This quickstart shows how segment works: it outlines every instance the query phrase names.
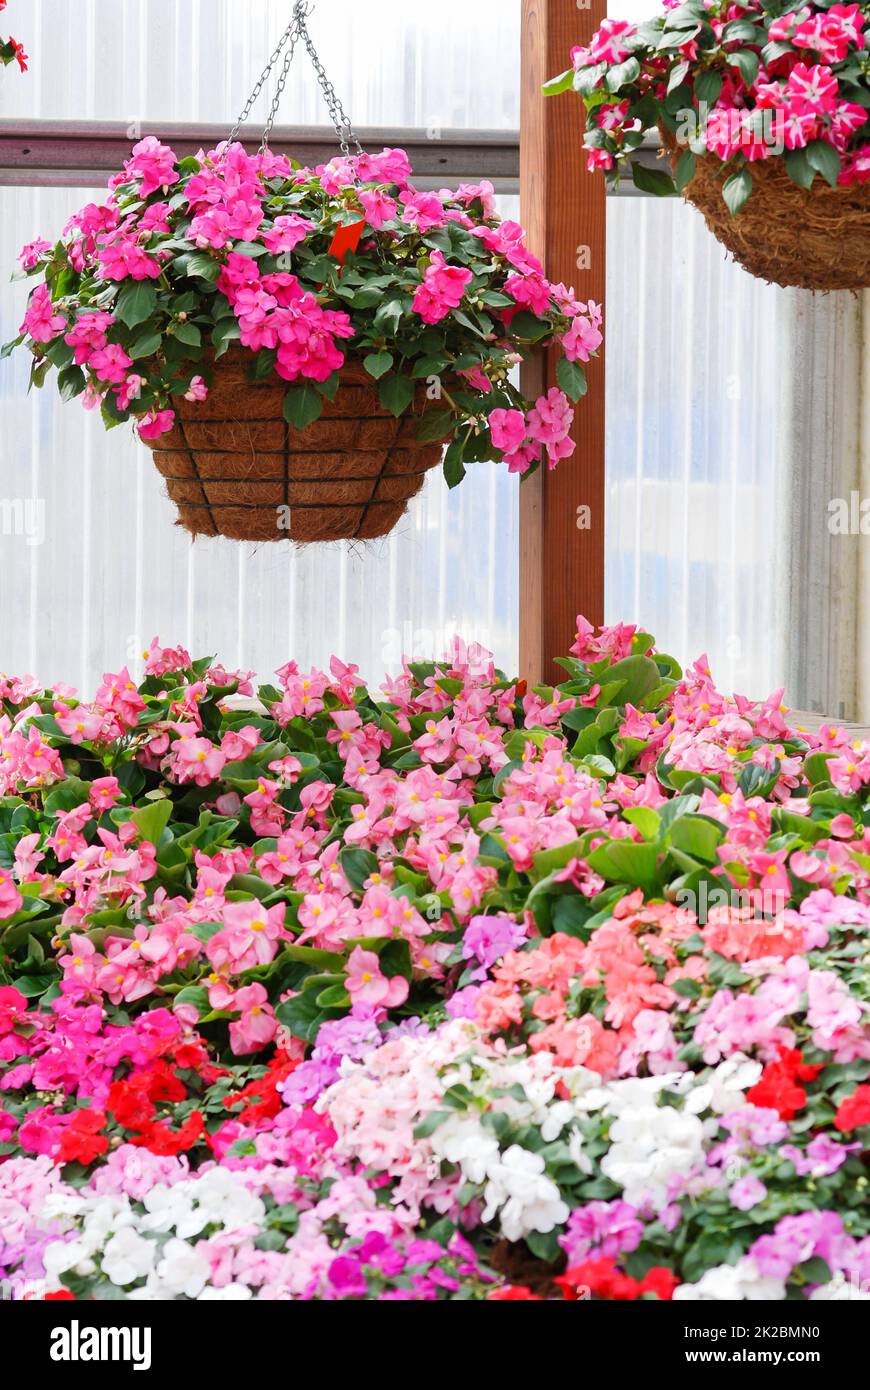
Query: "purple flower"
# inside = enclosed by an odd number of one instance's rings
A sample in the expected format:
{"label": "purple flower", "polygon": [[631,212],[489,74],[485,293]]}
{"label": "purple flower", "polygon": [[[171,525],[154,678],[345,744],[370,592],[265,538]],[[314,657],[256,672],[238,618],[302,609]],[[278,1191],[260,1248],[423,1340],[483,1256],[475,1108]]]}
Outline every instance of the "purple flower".
{"label": "purple flower", "polygon": [[450,1018],[461,1018],[474,1019],[476,1015],[476,1002],[482,986],[474,984],[456,991],[446,1002],[446,1012]]}
{"label": "purple flower", "polygon": [[522,923],[518,923],[505,914],[486,915],[473,916],[463,936],[462,953],[465,959],[476,959],[480,965],[471,973],[471,980],[478,981],[485,979],[490,968],[510,950],[518,949],[527,939],[527,927]]}

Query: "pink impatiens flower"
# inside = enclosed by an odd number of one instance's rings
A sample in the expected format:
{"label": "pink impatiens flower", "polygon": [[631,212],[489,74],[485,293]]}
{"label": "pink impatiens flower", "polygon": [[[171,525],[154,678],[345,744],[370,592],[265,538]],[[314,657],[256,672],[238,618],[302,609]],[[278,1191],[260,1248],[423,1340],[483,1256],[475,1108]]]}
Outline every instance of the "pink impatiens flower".
{"label": "pink impatiens flower", "polygon": [[432,324],[437,323],[447,315],[451,309],[457,308],[461,302],[466,289],[473,277],[471,271],[463,267],[447,265],[441,251],[435,250],[432,254],[421,285],[416,290],[412,307],[425,323]]}
{"label": "pink impatiens flower", "polygon": [[24,269],[29,269],[36,265],[43,253],[51,250],[51,244],[40,237],[22,247],[18,257],[20,263]]}
{"label": "pink impatiens flower", "polygon": [[33,292],[20,328],[20,332],[29,334],[35,342],[46,343],[52,340],[68,324],[65,315],[55,312],[47,286],[40,283]]}
{"label": "pink impatiens flower", "polygon": [[175,419],[175,412],[171,409],[152,409],[137,421],[139,435],[144,440],[151,440],[172,429]]}
{"label": "pink impatiens flower", "polygon": [[277,217],[272,227],[262,233],[262,241],[269,251],[275,254],[290,252],[305,239],[309,232],[314,230],[314,224],[299,214],[290,214]]}
{"label": "pink impatiens flower", "polygon": [[354,1003],[386,1008],[395,1007],[404,1002],[409,992],[408,982],[401,974],[388,978],[382,973],[378,956],[375,952],[366,950],[358,946],[353,951],[348,960],[348,972],[346,980],[346,988]]}
{"label": "pink impatiens flower", "polygon": [[133,147],[130,159],[126,161],[124,166],[125,174],[118,179],[136,179],[140,181],[139,194],[144,198],[159,188],[167,191],[177,180],[176,158],[172,149],[163,145],[155,136],[147,136]]}

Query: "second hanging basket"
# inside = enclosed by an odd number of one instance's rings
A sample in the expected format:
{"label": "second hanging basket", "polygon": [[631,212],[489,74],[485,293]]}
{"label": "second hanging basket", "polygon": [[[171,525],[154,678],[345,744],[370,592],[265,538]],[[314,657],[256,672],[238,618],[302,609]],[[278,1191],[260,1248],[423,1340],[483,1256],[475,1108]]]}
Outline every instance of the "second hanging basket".
{"label": "second hanging basket", "polygon": [[405,512],[408,501],[420,491],[427,471],[440,463],[442,450],[440,443],[419,443],[415,434],[427,402],[425,386],[419,386],[413,406],[397,419],[381,406],[376,384],[360,363],[347,359],[334,400],[325,400],[321,417],[300,431],[287,423],[281,413],[287,384],[274,374],[253,382],[247,378],[252,354],[233,347],[214,363],[211,388],[205,401],[175,400],[176,422],[171,430],[148,442],[182,526],[193,535],[221,535],[244,541],[370,539],[388,534]]}
{"label": "second hanging basket", "polygon": [[[789,176],[781,159],[760,160],[752,164],[753,194],[736,216],[731,214],[722,196],[722,162],[712,155],[696,157],[695,173],[684,190],[685,197],[702,213],[710,231],[750,274],[776,284],[820,291],[870,288],[870,183],[834,188],[817,178],[810,189],[800,188]],[[659,126],[662,142],[675,168],[682,148],[663,124]]]}

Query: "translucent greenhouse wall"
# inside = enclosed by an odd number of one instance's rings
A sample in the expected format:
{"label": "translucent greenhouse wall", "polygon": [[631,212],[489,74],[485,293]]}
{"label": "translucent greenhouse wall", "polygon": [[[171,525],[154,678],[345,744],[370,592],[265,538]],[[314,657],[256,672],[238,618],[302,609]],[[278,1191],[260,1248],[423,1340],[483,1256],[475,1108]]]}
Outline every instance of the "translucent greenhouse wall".
{"label": "translucent greenhouse wall", "polygon": [[[0,518],[0,593],[4,614],[0,667],[90,687],[102,672],[137,656],[153,635],[267,674],[289,656],[322,664],[334,650],[372,676],[396,667],[400,656],[439,650],[452,630],[488,643],[505,669],[517,666],[518,483],[501,468],[480,465],[453,494],[432,473],[404,523],[384,542],[306,549],[189,539],[178,529],[147,450],[124,427],[105,435],[99,420],[47,390],[26,395],[27,363],[0,363],[0,500],[41,500],[43,538],[17,534],[12,506]],[[695,213],[681,204],[618,196],[609,201],[607,330],[607,611],[609,620],[639,621],[683,659],[707,650],[720,681],[762,694],[783,678],[781,575],[784,571],[783,540],[772,523],[787,483],[787,451],[779,415],[753,394],[767,364],[789,351],[790,294],[765,287],[729,265]],[[231,123],[289,15],[289,4],[247,0],[242,24],[238,0],[77,0],[74,66],[56,36],[70,25],[68,0],[35,0],[26,24],[33,69],[21,82],[2,82],[2,116]],[[359,125],[515,128],[519,119],[519,0],[444,0],[437,6],[322,0],[310,25],[335,86]],[[56,230],[95,190],[0,189],[0,266],[11,267],[21,243]],[[302,62],[286,88],[279,121],[325,125],[326,115],[310,69]],[[20,321],[26,286],[0,284],[0,338],[13,337]],[[516,215],[516,199],[502,199],[503,211]]]}

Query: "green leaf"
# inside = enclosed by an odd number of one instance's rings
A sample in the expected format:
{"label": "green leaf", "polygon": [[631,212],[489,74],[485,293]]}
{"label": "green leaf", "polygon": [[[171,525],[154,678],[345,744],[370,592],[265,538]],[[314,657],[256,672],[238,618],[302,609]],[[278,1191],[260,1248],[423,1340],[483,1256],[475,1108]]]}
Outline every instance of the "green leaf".
{"label": "green leaf", "polygon": [[86,384],[85,374],[81,368],[74,365],[70,365],[59,372],[57,380],[58,388],[62,400],[69,401],[83,392]]}
{"label": "green leaf", "polygon": [[323,399],[312,384],[306,383],[300,386],[288,389],[284,397],[283,412],[285,420],[293,427],[303,430],[320,417],[323,407]]}
{"label": "green leaf", "polygon": [[198,326],[189,322],[182,322],[175,325],[174,330],[174,335],[179,341],[191,346],[197,347],[201,345],[201,333]]}
{"label": "green leaf", "polygon": [[350,846],[341,850],[339,855],[342,871],[352,887],[358,891],[362,891],[366,881],[372,874],[377,871],[378,863],[377,857],[371,852],[360,847]]}
{"label": "green leaf", "polygon": [[464,479],[466,471],[463,462],[463,444],[461,440],[454,438],[446,450],[443,462],[443,473],[449,489],[455,488]]}
{"label": "green leaf", "polygon": [[585,372],[580,364],[563,356],[559,359],[556,369],[556,376],[559,385],[571,401],[576,401],[586,394],[587,388],[587,382]]}
{"label": "green leaf", "polygon": [[640,887],[650,896],[654,896],[659,888],[657,867],[658,853],[654,845],[621,839],[608,841],[589,854],[586,859],[589,867],[608,881],[628,884]]}
{"label": "green leaf", "polygon": [[550,325],[545,319],[540,318],[528,310],[521,310],[511,319],[511,335],[534,342],[550,334],[551,330]]}
{"label": "green leaf", "polygon": [[753,183],[752,175],[748,167],[744,167],[729,177],[723,185],[722,191],[724,200],[732,216],[736,216],[746,202],[752,191]]}
{"label": "green leaf", "polygon": [[246,256],[255,259],[267,254],[267,248],[260,244],[248,241],[235,241],[232,246],[232,251],[237,254]]}
{"label": "green leaf", "polygon": [[723,81],[719,72],[711,69],[699,74],[694,83],[694,95],[699,102],[704,102],[710,107],[714,106],[722,91]]}
{"label": "green leaf", "polygon": [[240,324],[233,318],[226,318],[218,321],[213,328],[211,336],[215,349],[215,356],[220,357],[226,352],[231,341],[240,339]]}
{"label": "green leaf", "polygon": [[717,850],[724,838],[725,832],[721,825],[706,817],[692,814],[685,814],[675,821],[670,830],[670,842],[684,853],[709,865],[718,863]]}
{"label": "green leaf", "polygon": [[633,161],[632,166],[632,176],[635,186],[640,190],[658,197],[674,196],[676,191],[672,177],[663,171],[649,168],[638,161]]}
{"label": "green leaf", "polygon": [[691,149],[687,148],[681,154],[677,162],[674,177],[676,189],[681,194],[694,175],[696,166],[696,155]]}
{"label": "green leaf", "polygon": [[372,321],[376,334],[391,338],[395,336],[405,308],[405,302],[401,297],[393,296],[380,304],[374,315]]}
{"label": "green leaf", "polygon": [[421,1120],[413,1130],[413,1138],[418,1139],[425,1139],[432,1135],[435,1131],[451,1114],[450,1110],[444,1109],[432,1111]]}
{"label": "green leaf", "polygon": [[730,65],[737,68],[746,87],[751,88],[758,76],[760,64],[759,54],[751,50],[741,50],[727,55],[727,60]]}
{"label": "green leaf", "polygon": [[156,288],[150,279],[126,284],[118,296],[114,310],[115,314],[127,327],[132,328],[149,318],[155,307],[157,295]]}
{"label": "green leaf", "polygon": [[448,409],[427,410],[422,417],[418,426],[416,436],[420,442],[432,442],[440,440],[451,434],[456,424],[456,417],[452,411]]}
{"label": "green leaf", "polygon": [[182,274],[200,277],[212,282],[219,278],[222,264],[204,251],[194,251],[176,259],[175,266]]}
{"label": "green leaf", "polygon": [[806,147],[806,153],[809,165],[823,177],[833,189],[837,187],[841,168],[841,158],[837,151],[826,140],[812,140]]}
{"label": "green leaf", "polygon": [[152,802],[147,806],[138,808],[131,814],[130,819],[136,826],[143,839],[157,845],[164,830],[168,824],[172,814],[173,804],[171,798],[165,797],[159,800]]}
{"label": "green leaf", "polygon": [[150,356],[158,350],[162,341],[162,334],[149,331],[138,338],[129,350],[130,357],[134,360]]}
{"label": "green leaf", "polygon": [[640,64],[637,58],[631,56],[623,62],[610,66],[607,72],[605,83],[607,90],[612,93],[618,92],[621,87],[630,84],[636,80],[640,74]]}
{"label": "green leaf", "polygon": [[378,394],[382,405],[396,417],[400,416],[414,398],[415,392],[415,384],[406,377],[393,374],[380,381],[378,389]]}
{"label": "green leaf", "polygon": [[366,370],[374,379],[378,380],[386,374],[392,366],[394,359],[392,353],[384,351],[370,353],[364,357],[363,364]]}
{"label": "green leaf", "polygon": [[659,682],[659,672],[655,661],[646,656],[634,655],[626,658],[606,668],[601,679],[601,684],[619,681],[624,682],[618,693],[619,705],[630,703],[636,707]]}
{"label": "green leaf", "polygon": [[557,95],[573,89],[574,79],[574,70],[571,68],[544,83],[541,88],[542,92],[545,96]]}
{"label": "green leaf", "polygon": [[806,148],[785,152],[784,159],[787,172],[792,181],[802,188],[807,189],[811,187],[817,170],[810,164]]}

